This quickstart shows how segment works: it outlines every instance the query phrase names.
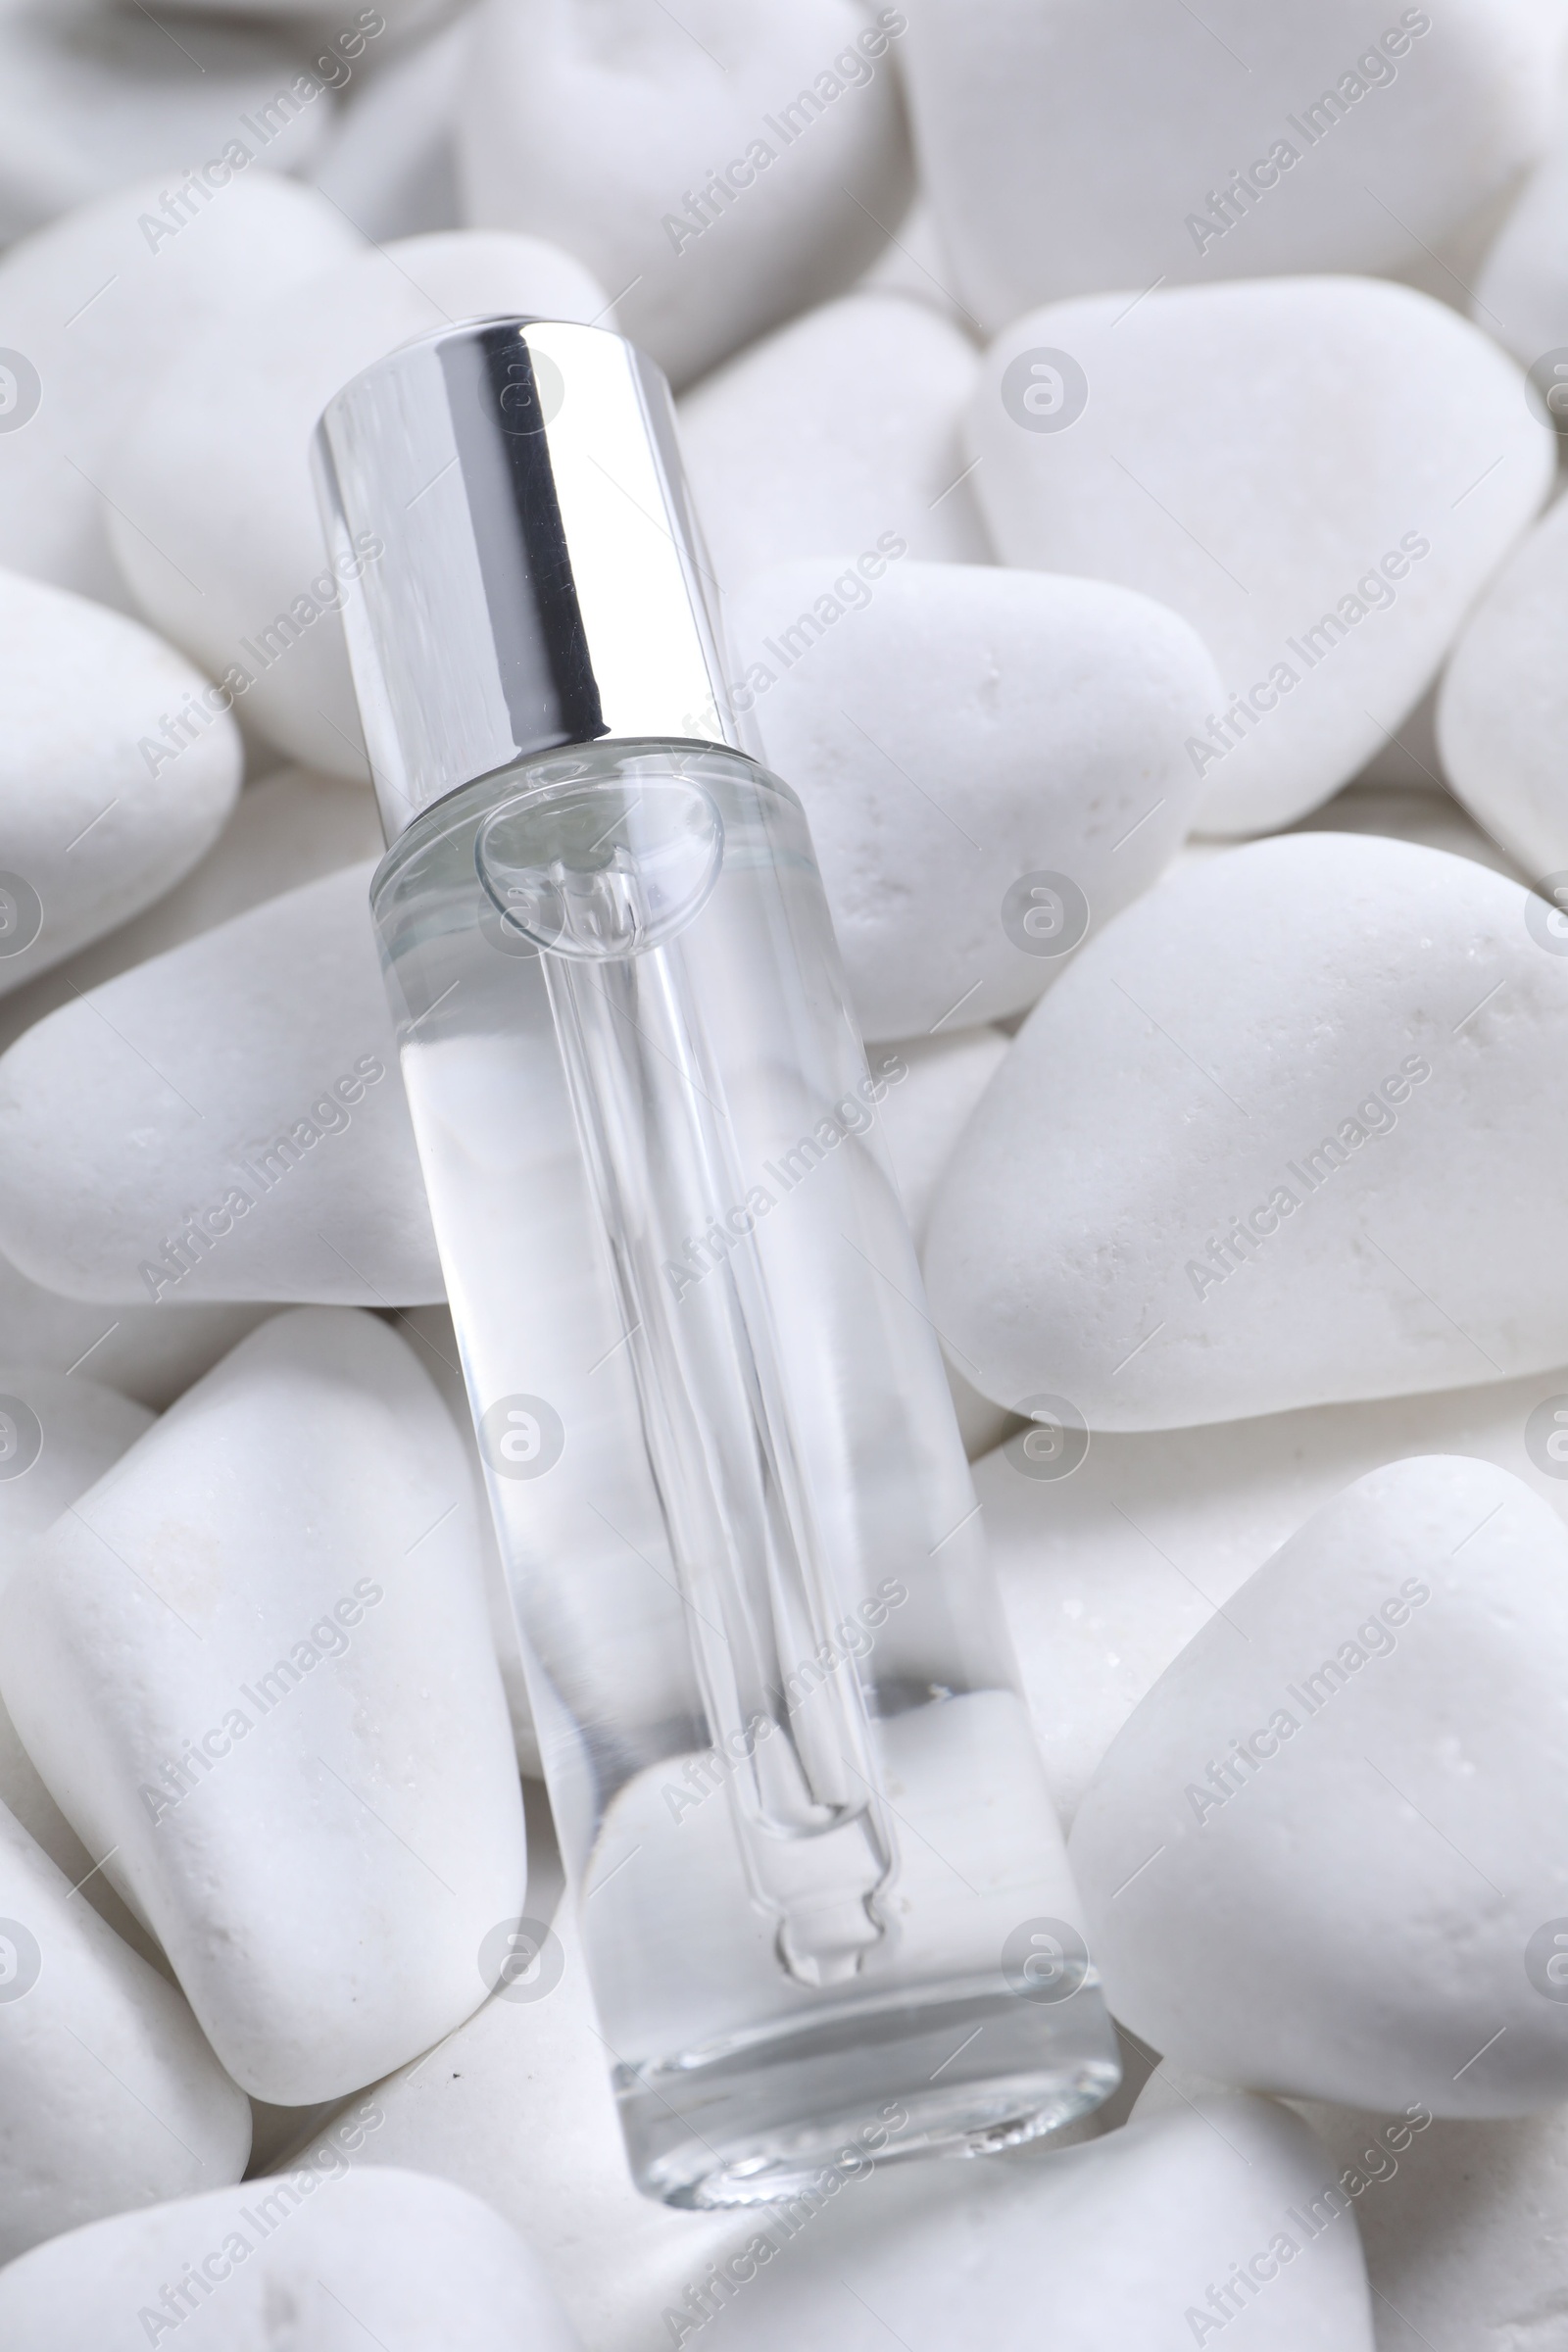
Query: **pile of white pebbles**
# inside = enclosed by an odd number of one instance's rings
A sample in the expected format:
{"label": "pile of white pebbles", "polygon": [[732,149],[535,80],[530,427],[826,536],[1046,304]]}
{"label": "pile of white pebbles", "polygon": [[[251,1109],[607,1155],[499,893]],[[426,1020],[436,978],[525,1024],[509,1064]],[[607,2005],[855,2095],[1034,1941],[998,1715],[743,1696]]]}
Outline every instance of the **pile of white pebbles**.
{"label": "pile of white pebbles", "polygon": [[[644,2352],[700,2341],[747,2351],[1555,2352],[1568,2334],[1568,506],[1552,506],[1568,395],[1568,4],[1555,0],[479,0],[2,1],[0,67],[0,2342],[8,2352]],[[1121,2093],[1060,2142],[986,2162],[842,2171],[804,2213],[677,2215],[631,2190],[558,1863],[366,906],[380,839],[306,455],[315,417],[342,381],[412,335],[503,311],[619,325],[666,368],[730,625],[733,693],[808,808],[863,1031],[904,1057],[884,1114],[1127,2076]],[[548,1968],[497,1991],[486,1940],[520,1915],[556,1921]]]}

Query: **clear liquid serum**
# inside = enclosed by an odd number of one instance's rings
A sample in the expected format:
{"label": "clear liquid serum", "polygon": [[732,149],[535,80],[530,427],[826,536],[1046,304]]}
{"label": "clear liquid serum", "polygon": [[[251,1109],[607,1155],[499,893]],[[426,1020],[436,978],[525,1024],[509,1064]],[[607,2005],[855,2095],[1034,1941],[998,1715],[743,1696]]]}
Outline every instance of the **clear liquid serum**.
{"label": "clear liquid serum", "polygon": [[715,596],[685,493],[663,377],[612,332],[510,318],[463,324],[401,350],[350,383],[322,417],[318,466],[334,553],[369,530],[385,545],[345,610],[355,678],[389,844],[371,895],[414,1123],[528,1673],[530,1698],[633,2175],[645,2193],[683,2206],[765,2201],[863,2153],[980,2152],[1022,2142],[1098,2104],[1118,2079],[1112,2041],[993,1581],[943,1366],[881,1134],[880,1106],[904,1064],[858,1039],[801,803],[749,751],[726,700]]}

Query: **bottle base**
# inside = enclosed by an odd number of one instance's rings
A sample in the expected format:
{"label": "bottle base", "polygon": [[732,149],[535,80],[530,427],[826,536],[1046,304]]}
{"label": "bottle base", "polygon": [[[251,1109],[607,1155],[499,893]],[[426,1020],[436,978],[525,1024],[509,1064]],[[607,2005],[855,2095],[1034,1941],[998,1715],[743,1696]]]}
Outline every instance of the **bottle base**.
{"label": "bottle base", "polygon": [[878,2164],[924,2155],[973,2156],[1018,2146],[1056,2130],[1104,2101],[1120,2081],[1112,2029],[1092,1979],[1069,2000],[1041,2003],[1000,1986],[928,1987],[894,2002],[848,2002],[770,2031],[636,2069],[616,2069],[615,2087],[632,2175],[642,2193],[676,2207],[702,2209],[770,2204],[827,2193]]}

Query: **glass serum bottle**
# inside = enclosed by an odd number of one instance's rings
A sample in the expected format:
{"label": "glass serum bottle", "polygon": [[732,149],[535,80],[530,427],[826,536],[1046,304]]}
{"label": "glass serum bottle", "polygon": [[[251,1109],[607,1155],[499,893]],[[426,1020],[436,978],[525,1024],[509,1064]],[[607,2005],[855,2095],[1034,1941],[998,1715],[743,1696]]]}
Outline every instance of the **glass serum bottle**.
{"label": "glass serum bottle", "polygon": [[344,612],[355,680],[389,845],[371,893],[405,1080],[528,1676],[530,1698],[634,2179],[647,2194],[680,2206],[763,2202],[875,2154],[985,2153],[1033,2138],[1100,2102],[1118,2080],[1112,2040],[1001,1611],[934,1330],[881,1134],[880,1105],[905,1065],[859,1041],[801,803],[749,749],[726,696],[716,598],[683,482],[663,377],[618,335],[579,324],[506,318],[466,322],[400,350],[351,382],[326,409],[317,447],[332,553],[356,578]]}

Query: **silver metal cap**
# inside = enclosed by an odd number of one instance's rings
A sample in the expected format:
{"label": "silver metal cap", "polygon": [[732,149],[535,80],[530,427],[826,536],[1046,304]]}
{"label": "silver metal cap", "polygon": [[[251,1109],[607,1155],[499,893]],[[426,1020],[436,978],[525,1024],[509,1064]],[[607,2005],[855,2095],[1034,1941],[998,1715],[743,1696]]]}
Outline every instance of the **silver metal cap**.
{"label": "silver metal cap", "polygon": [[679,463],[671,399],[663,374],[623,337],[582,324],[509,317],[467,321],[401,348],[358,375],[329,402],[316,433],[317,484],[333,562],[347,588],[343,612],[354,680],[384,827],[390,843],[423,808],[458,787],[542,749],[612,736],[689,739],[752,748],[737,731],[725,692],[718,598]]}

